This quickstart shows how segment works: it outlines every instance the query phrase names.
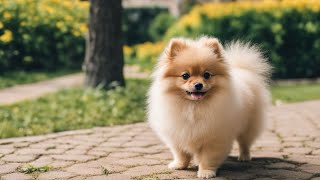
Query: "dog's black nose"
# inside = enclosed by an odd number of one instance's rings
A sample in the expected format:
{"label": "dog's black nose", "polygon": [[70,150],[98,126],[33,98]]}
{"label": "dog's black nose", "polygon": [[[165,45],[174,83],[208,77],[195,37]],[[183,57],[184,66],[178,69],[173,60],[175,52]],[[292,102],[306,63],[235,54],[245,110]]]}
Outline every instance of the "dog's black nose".
{"label": "dog's black nose", "polygon": [[196,91],[197,90],[201,90],[203,88],[203,84],[201,83],[196,83],[195,86]]}

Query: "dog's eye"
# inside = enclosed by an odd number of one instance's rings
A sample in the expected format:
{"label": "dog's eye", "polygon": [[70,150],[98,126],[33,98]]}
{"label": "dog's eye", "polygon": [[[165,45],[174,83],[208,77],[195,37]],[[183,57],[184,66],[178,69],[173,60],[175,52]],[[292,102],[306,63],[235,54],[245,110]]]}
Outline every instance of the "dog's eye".
{"label": "dog's eye", "polygon": [[211,76],[211,74],[207,72],[206,71],[203,75],[204,79],[208,80]]}
{"label": "dog's eye", "polygon": [[187,73],[186,73],[182,75],[182,78],[185,80],[189,79],[190,75]]}

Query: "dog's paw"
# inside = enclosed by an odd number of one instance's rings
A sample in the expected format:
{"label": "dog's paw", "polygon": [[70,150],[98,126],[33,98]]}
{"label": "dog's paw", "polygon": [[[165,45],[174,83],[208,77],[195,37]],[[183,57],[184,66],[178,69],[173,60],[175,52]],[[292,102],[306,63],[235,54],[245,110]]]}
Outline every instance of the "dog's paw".
{"label": "dog's paw", "polygon": [[187,168],[187,164],[186,166],[185,164],[174,161],[173,160],[170,164],[169,162],[168,168],[174,170],[179,170],[186,169]]}
{"label": "dog's paw", "polygon": [[239,156],[238,160],[244,162],[250,161],[251,159],[251,157],[249,153],[241,153]]}
{"label": "dog's paw", "polygon": [[209,178],[216,177],[216,172],[212,170],[199,170],[197,173],[197,177],[200,178],[205,178],[203,179]]}

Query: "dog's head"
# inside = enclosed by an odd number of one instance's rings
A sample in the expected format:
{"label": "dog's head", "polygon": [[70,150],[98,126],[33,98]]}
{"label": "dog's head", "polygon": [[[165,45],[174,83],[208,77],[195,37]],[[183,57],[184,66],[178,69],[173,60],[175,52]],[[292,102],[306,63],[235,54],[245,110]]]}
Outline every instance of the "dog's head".
{"label": "dog's head", "polygon": [[162,79],[166,82],[167,90],[168,92],[190,100],[201,100],[206,99],[213,95],[224,87],[229,75],[228,65],[223,56],[223,48],[219,41],[215,38],[203,37],[197,40],[189,40],[176,38],[171,40],[166,48],[165,53],[161,61],[164,71]]}

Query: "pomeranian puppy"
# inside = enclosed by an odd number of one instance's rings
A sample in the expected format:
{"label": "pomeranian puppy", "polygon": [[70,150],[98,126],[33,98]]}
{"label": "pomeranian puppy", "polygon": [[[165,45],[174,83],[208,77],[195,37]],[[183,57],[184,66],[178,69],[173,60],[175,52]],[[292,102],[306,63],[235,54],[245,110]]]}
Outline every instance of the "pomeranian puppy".
{"label": "pomeranian puppy", "polygon": [[267,107],[269,103],[268,80],[271,68],[257,47],[237,41],[230,44],[224,48],[216,38],[208,37],[202,37],[195,40],[180,38],[175,38],[171,40],[160,57],[153,73],[153,81],[148,94],[148,120],[150,125],[160,138],[170,149],[175,159],[167,166],[171,169],[182,169],[187,168],[192,158],[198,166],[197,176],[201,178],[210,178],[216,176],[216,171],[228,155],[235,139],[238,143],[240,151],[239,161],[250,161],[250,148],[262,129]]}

